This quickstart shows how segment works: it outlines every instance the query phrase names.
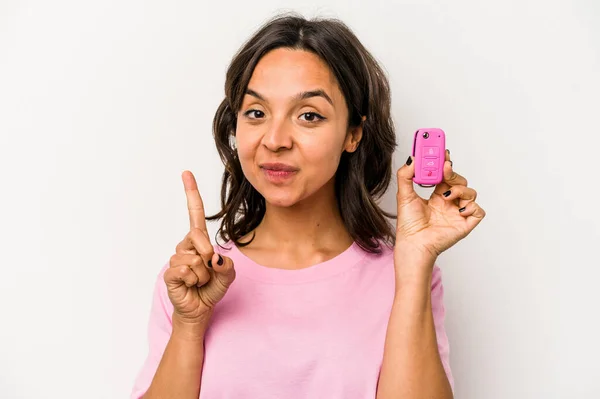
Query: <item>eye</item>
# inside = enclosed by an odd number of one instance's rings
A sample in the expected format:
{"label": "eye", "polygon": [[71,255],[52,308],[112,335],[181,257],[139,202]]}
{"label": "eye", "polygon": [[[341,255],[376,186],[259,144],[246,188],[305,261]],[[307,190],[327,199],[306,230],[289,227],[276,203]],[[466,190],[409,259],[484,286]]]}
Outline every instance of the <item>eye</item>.
{"label": "eye", "polygon": [[[259,118],[264,117],[264,112],[260,111],[261,110],[250,109],[244,113],[244,116],[248,117],[251,119],[255,119]],[[254,113],[254,117],[250,116],[253,112]]]}
{"label": "eye", "polygon": [[304,116],[306,116],[305,120],[308,122],[313,123],[315,123],[326,119],[322,116],[314,112],[306,112],[301,115],[301,117]]}

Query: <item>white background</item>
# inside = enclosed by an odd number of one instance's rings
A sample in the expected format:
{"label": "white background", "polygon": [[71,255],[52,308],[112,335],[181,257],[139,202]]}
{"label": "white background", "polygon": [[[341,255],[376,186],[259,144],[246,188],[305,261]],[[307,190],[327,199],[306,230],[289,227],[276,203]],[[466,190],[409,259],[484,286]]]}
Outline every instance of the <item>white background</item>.
{"label": "white background", "polygon": [[[297,10],[308,16],[334,16],[346,21],[389,73],[399,145],[394,164],[398,168],[409,154],[411,133],[420,127],[443,127],[456,169],[479,193],[478,202],[488,212],[485,220],[471,235],[440,256],[445,288],[452,368],[456,379],[457,399],[600,398],[599,243],[599,225],[600,3],[594,0],[565,1],[310,1],[302,7],[291,1],[64,1],[1,1],[0,6],[0,242],[2,267],[0,281],[0,398],[125,398],[146,354],[146,325],[154,280],[187,230],[186,202],[179,174],[186,168],[196,173],[208,213],[217,212],[222,168],[211,135],[212,118],[222,97],[225,69],[236,50],[264,21],[278,11]],[[395,183],[382,204],[394,211]]]}

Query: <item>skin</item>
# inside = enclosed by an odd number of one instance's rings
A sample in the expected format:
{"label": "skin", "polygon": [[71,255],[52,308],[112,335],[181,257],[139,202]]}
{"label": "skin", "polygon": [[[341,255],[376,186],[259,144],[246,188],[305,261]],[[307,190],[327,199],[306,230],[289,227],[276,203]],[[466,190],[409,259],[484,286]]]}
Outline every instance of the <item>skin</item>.
{"label": "skin", "polygon": [[[249,246],[240,249],[254,261],[267,267],[300,269],[333,258],[349,247],[352,242],[337,209],[333,179],[342,153],[356,151],[362,136],[362,127],[349,129],[347,125],[348,113],[346,102],[329,68],[314,54],[301,50],[276,49],[264,56],[256,67],[248,86],[251,91],[245,95],[236,126],[236,145],[244,175],[266,200],[266,215],[255,231],[256,237]],[[394,254],[396,293],[387,332],[382,370],[378,386],[378,399],[409,398],[453,398],[437,349],[430,297],[432,267],[438,256],[472,231],[486,214],[475,201],[477,193],[467,185],[467,180],[453,170],[449,153],[445,153],[444,178],[427,200],[418,196],[413,187],[414,163],[402,165],[397,174],[398,184],[397,201],[398,207],[397,236]],[[145,398],[197,398],[200,391],[200,380],[203,358],[203,338],[215,304],[222,299],[235,279],[235,270],[232,259],[215,254],[207,231],[203,204],[193,173],[185,170],[182,175],[188,206],[190,231],[178,245],[164,276],[169,297],[174,306],[172,334],[160,364]],[[298,168],[293,178],[283,183],[273,183],[266,178],[259,165],[264,162],[282,162]],[[329,99],[319,96],[297,100],[299,93],[321,89]],[[450,196],[441,195],[450,189]]]}
{"label": "skin", "polygon": [[[362,128],[347,129],[348,113],[347,104],[335,78],[325,63],[317,56],[309,52],[285,49],[277,49],[264,56],[256,67],[248,85],[250,94],[246,94],[238,115],[236,131],[236,145],[242,168],[247,179],[266,200],[266,212],[263,222],[255,229],[256,237],[250,245],[242,249],[250,258],[267,267],[303,268],[333,258],[353,242],[341,219],[336,203],[334,188],[334,178],[342,153],[355,151],[362,136]],[[293,178],[283,184],[274,184],[268,180],[259,166],[262,162],[283,162],[299,169]],[[330,100],[320,95],[301,100],[295,99],[297,93],[321,89]]]}

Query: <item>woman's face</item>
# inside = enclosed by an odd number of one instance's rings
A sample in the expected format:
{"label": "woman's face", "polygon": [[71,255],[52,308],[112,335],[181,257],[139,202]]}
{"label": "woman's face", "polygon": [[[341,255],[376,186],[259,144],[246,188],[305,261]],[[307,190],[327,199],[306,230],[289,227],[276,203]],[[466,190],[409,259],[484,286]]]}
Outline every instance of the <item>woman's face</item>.
{"label": "woman's face", "polygon": [[362,132],[360,128],[348,129],[348,112],[346,102],[333,75],[326,64],[315,54],[305,51],[280,48],[268,52],[258,63],[249,82],[237,119],[236,144],[242,169],[247,179],[270,205],[289,207],[327,188],[333,188],[333,179],[343,151],[355,151]]}

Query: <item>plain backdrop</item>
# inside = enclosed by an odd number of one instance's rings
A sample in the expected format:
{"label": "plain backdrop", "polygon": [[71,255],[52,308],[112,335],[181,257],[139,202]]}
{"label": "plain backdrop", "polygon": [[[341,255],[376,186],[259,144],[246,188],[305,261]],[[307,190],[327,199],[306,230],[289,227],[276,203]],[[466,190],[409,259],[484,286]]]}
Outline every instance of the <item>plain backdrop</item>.
{"label": "plain backdrop", "polygon": [[[262,23],[280,11],[297,11],[306,16],[338,17],[348,24],[386,69],[392,86],[393,113],[398,139],[395,169],[410,153],[411,135],[418,127],[443,127],[456,171],[467,177],[488,217],[469,236],[441,256],[452,366],[458,399],[600,398],[599,226],[600,4],[596,0],[412,1],[273,1],[21,1],[1,0],[0,5],[0,243],[2,267],[0,277],[0,398],[127,398],[134,379],[147,353],[146,328],[154,278],[188,230],[186,204],[180,173],[187,168],[196,174],[208,214],[218,211],[222,167],[212,139],[211,120],[222,97],[226,67],[237,49]],[[382,203],[385,209],[394,211],[395,180]],[[419,189],[427,197],[432,189]]]}

